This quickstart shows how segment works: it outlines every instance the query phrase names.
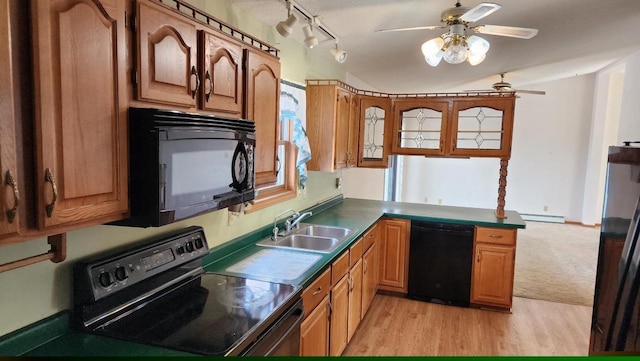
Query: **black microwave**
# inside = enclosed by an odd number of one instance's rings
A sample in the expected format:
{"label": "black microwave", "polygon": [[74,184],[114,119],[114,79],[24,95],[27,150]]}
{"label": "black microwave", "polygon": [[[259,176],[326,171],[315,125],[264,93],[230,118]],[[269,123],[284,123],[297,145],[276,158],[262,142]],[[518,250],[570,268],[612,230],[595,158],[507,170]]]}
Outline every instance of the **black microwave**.
{"label": "black microwave", "polygon": [[254,168],[255,124],[248,120],[147,108],[129,108],[129,145],[130,179],[129,184],[130,206],[130,218],[118,224],[144,227],[165,225],[179,220],[254,200]]}

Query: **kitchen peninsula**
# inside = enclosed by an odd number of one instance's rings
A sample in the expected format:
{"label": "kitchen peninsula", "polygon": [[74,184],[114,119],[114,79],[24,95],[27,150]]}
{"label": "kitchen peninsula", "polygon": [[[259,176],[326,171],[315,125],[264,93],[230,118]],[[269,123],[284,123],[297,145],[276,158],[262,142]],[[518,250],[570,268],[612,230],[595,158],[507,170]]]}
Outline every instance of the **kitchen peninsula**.
{"label": "kitchen peninsula", "polygon": [[[395,289],[385,285],[385,262],[382,256],[399,245],[386,243],[388,237],[394,235],[408,235],[408,232],[394,232],[399,225],[409,226],[411,220],[430,221],[471,225],[482,230],[513,231],[525,227],[525,223],[516,211],[507,211],[505,219],[497,219],[493,210],[485,209],[365,200],[359,199],[344,199],[340,196],[309,209],[314,215],[304,221],[308,223],[353,228],[358,230],[344,243],[329,254],[313,253],[322,256],[312,266],[297,278],[286,282],[315,292],[318,280],[326,279],[331,285],[331,273],[342,260],[356,254],[354,265],[348,264],[351,272],[366,260],[367,250],[379,249],[377,268],[374,260],[368,265],[379,269],[378,285],[380,289]],[[0,341],[0,355],[48,356],[63,355],[177,355],[174,351],[107,338],[78,332],[69,328],[69,312],[65,311],[5,336]],[[255,245],[257,241],[269,236],[272,229],[272,223],[251,233],[214,248],[204,259],[205,270],[211,272],[228,273],[227,268],[266,248]],[[379,231],[374,241],[377,246],[370,245],[369,236],[375,228]],[[316,307],[305,311],[305,317],[310,318],[312,313],[322,306]],[[394,292],[401,295],[403,286],[399,285]],[[365,316],[367,304],[361,311],[359,319]],[[388,228],[388,232],[381,231],[376,225]],[[278,280],[262,276],[258,279]],[[396,250],[391,253],[406,256]],[[325,286],[321,292],[330,292]],[[323,300],[318,300],[318,304],[322,305]],[[361,298],[365,299],[363,291]],[[311,252],[300,253],[307,255]]]}

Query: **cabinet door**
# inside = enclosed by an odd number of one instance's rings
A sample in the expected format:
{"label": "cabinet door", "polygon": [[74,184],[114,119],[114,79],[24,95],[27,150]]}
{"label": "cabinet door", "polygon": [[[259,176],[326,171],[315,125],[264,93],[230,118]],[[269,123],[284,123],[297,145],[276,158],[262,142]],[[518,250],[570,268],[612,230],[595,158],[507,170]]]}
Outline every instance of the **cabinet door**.
{"label": "cabinet door", "polygon": [[347,345],[348,339],[348,328],[349,302],[349,284],[350,284],[348,275],[344,277],[333,286],[331,293],[331,312],[330,335],[330,347],[329,351],[331,356],[340,356],[343,352]]}
{"label": "cabinet door", "polygon": [[349,131],[351,115],[351,104],[352,94],[346,90],[338,88],[337,94],[336,121],[335,146],[335,150],[334,169],[339,169],[346,168],[348,164],[349,140]]}
{"label": "cabinet door", "polygon": [[361,320],[363,280],[363,264],[362,259],[359,259],[351,269],[349,273],[350,284],[349,287],[349,302],[348,325],[348,342],[350,342]]}
{"label": "cabinet door", "polygon": [[409,254],[409,243],[410,221],[403,219],[384,219],[381,224],[380,246],[379,251],[380,255],[379,274],[379,288],[386,290],[404,293],[407,293],[408,264]]}
{"label": "cabinet door", "polygon": [[202,109],[221,113],[237,117],[242,117],[243,74],[242,65],[243,49],[241,44],[217,34],[202,30],[201,43],[202,41],[203,64],[200,76],[203,82],[200,93]]}
{"label": "cabinet door", "polygon": [[393,124],[392,122],[391,99],[387,98],[369,97],[361,97],[359,113],[359,130],[358,167],[383,168],[388,168],[388,157],[391,145],[390,143]]}
{"label": "cabinet door", "polygon": [[103,221],[119,219],[127,209],[128,200],[127,189],[127,121],[126,117],[127,97],[126,85],[125,2],[116,0],[91,1],[78,0],[32,1],[35,95],[34,108],[38,198],[36,202],[39,228],[99,219]]}
{"label": "cabinet door", "polygon": [[450,139],[448,153],[457,156],[490,157],[509,157],[511,150],[513,120],[515,97],[483,99],[455,100],[453,104]]}
{"label": "cabinet door", "polygon": [[327,295],[306,318],[301,325],[301,333],[300,350],[301,356],[328,356],[329,346],[329,296]]}
{"label": "cabinet door", "polygon": [[415,155],[433,155],[440,156],[445,154],[446,145],[448,130],[449,108],[449,101],[445,100],[425,99],[418,100],[407,100],[403,99],[395,101],[394,122],[394,131],[392,141],[392,154]]}
{"label": "cabinet door", "polygon": [[349,107],[350,110],[348,136],[349,135],[347,146],[347,167],[356,167],[358,162],[358,148],[359,134],[358,136],[359,128],[359,100],[358,95],[352,93],[351,99],[351,103]]}
{"label": "cabinet door", "polygon": [[137,88],[136,99],[144,101],[155,102],[168,105],[190,108],[196,108],[196,97],[200,82],[197,70],[197,31],[194,23],[190,22],[159,4],[146,0],[137,0]]}
{"label": "cabinet door", "polygon": [[475,243],[475,260],[473,268],[473,275],[471,289],[471,302],[474,303],[510,308],[512,303],[514,265],[515,259],[515,248],[510,246],[504,246],[480,243]]}
{"label": "cabinet door", "polygon": [[0,193],[0,237],[18,234],[19,224],[19,216],[17,210],[19,204],[18,179],[16,157],[16,128],[14,86],[14,72],[11,49],[12,31],[10,24],[10,1],[3,1],[0,5],[0,82],[1,86],[0,91],[0,181],[2,185]]}
{"label": "cabinet door", "polygon": [[246,117],[256,123],[256,140],[255,163],[256,183],[257,187],[275,183],[280,165],[277,155],[277,142],[280,137],[278,131],[280,84],[280,63],[276,57],[250,49],[246,51],[245,59],[247,63],[246,70]]}
{"label": "cabinet door", "polygon": [[361,314],[363,319],[370,306],[377,291],[378,276],[377,261],[377,243],[374,243],[365,253],[363,257],[363,279],[362,302],[362,307]]}

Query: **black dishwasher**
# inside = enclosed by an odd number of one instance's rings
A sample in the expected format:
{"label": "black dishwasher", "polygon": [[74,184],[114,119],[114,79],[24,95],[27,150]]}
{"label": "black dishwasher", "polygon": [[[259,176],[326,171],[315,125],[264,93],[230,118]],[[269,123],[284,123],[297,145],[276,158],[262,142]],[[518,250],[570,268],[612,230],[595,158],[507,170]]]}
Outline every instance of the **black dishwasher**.
{"label": "black dishwasher", "polygon": [[419,221],[412,221],[411,226],[408,289],[408,296],[414,299],[437,303],[468,307],[470,300],[470,293],[473,251],[473,244],[474,226],[459,224]]}

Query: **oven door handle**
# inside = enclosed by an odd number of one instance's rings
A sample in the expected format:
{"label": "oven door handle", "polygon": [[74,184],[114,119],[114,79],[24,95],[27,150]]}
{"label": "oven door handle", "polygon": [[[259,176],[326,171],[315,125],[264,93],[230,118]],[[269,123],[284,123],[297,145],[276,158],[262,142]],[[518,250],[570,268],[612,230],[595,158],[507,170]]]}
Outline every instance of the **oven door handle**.
{"label": "oven door handle", "polygon": [[[297,332],[299,335],[300,326],[304,317],[304,309],[300,301],[295,304],[293,311],[291,310],[281,319],[282,323],[274,325],[273,329],[268,331],[265,335],[257,340],[255,344],[250,347],[242,356],[271,356],[283,343],[289,339],[292,334]],[[282,327],[287,323],[291,324],[286,330],[282,331],[277,328]],[[294,322],[286,320],[295,318]],[[268,345],[269,341],[274,343],[272,345]],[[275,336],[276,340],[271,339]],[[264,349],[265,345],[268,349]]]}

